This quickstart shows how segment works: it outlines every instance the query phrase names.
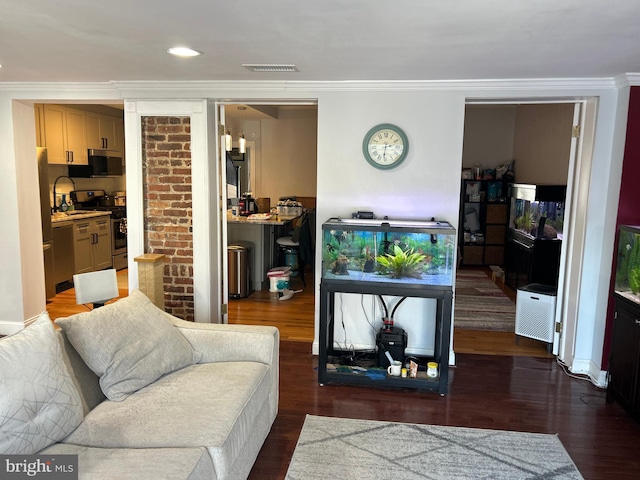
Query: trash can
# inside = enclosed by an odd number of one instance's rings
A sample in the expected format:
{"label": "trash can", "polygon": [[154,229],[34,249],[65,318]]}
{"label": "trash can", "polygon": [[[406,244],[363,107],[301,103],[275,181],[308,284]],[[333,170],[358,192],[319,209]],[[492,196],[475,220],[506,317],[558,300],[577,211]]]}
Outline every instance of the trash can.
{"label": "trash can", "polygon": [[232,298],[245,298],[253,292],[251,270],[251,262],[253,246],[252,242],[235,242],[228,245],[228,273],[229,295]]}

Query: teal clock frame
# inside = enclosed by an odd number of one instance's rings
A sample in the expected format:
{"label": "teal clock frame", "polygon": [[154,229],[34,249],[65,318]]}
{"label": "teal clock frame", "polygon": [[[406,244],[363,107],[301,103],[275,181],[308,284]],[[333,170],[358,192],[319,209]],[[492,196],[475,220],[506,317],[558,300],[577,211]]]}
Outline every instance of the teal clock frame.
{"label": "teal clock frame", "polygon": [[[389,170],[397,167],[406,159],[409,149],[409,144],[408,137],[402,129],[396,125],[388,123],[382,123],[371,128],[364,137],[362,145],[363,154],[368,163],[380,170]],[[394,163],[387,165],[381,165],[371,158],[368,149],[368,145],[371,138],[379,131],[385,129],[393,130],[403,141],[403,152]]]}

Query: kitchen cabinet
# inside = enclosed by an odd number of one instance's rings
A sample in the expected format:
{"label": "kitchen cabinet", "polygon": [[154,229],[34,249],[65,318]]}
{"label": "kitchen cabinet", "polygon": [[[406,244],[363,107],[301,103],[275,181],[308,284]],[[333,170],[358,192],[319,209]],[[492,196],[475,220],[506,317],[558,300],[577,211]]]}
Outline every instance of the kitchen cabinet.
{"label": "kitchen cabinet", "polygon": [[640,421],[640,305],[625,298],[615,293],[615,313],[609,369],[609,378],[607,392],[607,398],[609,402],[615,399],[634,416],[635,420]]}
{"label": "kitchen cabinet", "polygon": [[117,126],[118,118],[93,112],[86,112],[87,144],[89,149],[99,149],[120,150],[118,139],[118,130]]}
{"label": "kitchen cabinet", "polygon": [[463,265],[504,265],[504,260],[508,213],[508,208],[505,198],[506,189],[501,181],[475,180],[462,180],[461,197],[460,224],[464,226],[460,233],[458,241]]}
{"label": "kitchen cabinet", "polygon": [[36,131],[36,147],[43,147],[45,142],[44,135],[44,119],[43,104],[34,104],[35,127]]}
{"label": "kitchen cabinet", "polygon": [[73,222],[57,222],[52,225],[53,259],[54,277],[54,285],[67,282],[72,282],[73,276],[75,272],[74,259],[73,228]]}
{"label": "kitchen cabinet", "polygon": [[620,225],[618,229],[617,254],[614,276],[614,290],[613,297],[615,310],[609,362],[607,397],[608,402],[616,400],[640,422],[640,226]]}
{"label": "kitchen cabinet", "polygon": [[97,218],[93,218],[78,220],[74,220],[73,243],[75,266],[75,273],[77,274],[100,270],[112,267],[111,242],[111,220],[109,215],[105,215]]}
{"label": "kitchen cabinet", "polygon": [[88,158],[86,134],[86,112],[58,105],[48,105],[43,106],[44,114],[44,145],[48,151],[48,163],[53,164],[69,164],[84,165],[88,164]]}

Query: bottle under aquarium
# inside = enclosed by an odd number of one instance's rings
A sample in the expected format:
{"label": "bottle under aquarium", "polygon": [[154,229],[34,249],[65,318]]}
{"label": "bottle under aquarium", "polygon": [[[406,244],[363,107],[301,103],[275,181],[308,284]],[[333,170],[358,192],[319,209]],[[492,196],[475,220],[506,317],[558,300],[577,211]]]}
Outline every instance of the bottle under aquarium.
{"label": "bottle under aquarium", "polygon": [[379,219],[347,219],[331,218],[322,224],[322,260],[322,280],[353,282],[365,282],[396,283],[420,286],[452,286],[454,279],[454,257],[456,245],[456,231],[448,222]]}
{"label": "bottle under aquarium", "polygon": [[636,303],[640,304],[640,226],[620,226],[618,240],[614,288],[615,292],[623,297]]}
{"label": "bottle under aquarium", "polygon": [[509,223],[509,228],[533,239],[562,240],[566,190],[566,186],[513,184],[510,187],[511,193]]}

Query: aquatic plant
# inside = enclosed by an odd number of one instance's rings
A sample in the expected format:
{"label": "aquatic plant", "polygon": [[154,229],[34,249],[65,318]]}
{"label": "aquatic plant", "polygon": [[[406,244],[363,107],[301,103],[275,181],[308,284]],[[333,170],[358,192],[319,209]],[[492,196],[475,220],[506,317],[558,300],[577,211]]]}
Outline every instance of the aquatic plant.
{"label": "aquatic plant", "polygon": [[636,239],[630,253],[628,267],[628,279],[631,290],[634,294],[640,293],[640,242]]}
{"label": "aquatic plant", "polygon": [[404,251],[399,246],[393,245],[393,254],[389,253],[375,258],[378,263],[380,273],[385,274],[389,274],[393,278],[421,278],[421,270],[423,265],[423,261],[426,257],[424,254],[418,253],[411,249]]}

